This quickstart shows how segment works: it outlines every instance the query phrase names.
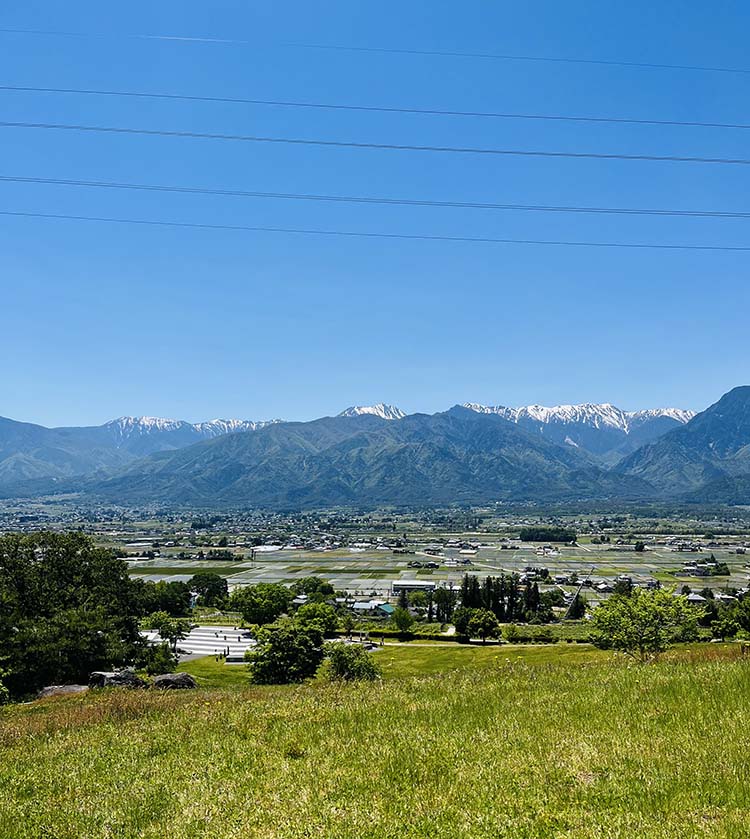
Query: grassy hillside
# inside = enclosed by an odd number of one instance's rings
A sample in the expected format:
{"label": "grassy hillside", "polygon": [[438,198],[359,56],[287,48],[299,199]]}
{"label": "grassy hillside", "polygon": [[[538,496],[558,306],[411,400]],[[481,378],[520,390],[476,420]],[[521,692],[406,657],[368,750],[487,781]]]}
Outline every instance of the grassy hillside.
{"label": "grassy hillside", "polygon": [[[649,837],[746,837],[750,792],[750,663],[712,647],[649,667],[628,666],[579,649],[564,663],[548,664],[542,647],[535,651],[535,663],[517,660],[504,649],[440,651],[445,672],[412,676],[435,650],[393,647],[381,652],[389,678],[376,685],[334,686],[318,683],[289,688],[242,688],[240,670],[222,687],[181,694],[111,692],[41,702],[0,712],[0,836],[15,839],[90,837],[197,839],[255,838],[434,839]],[[213,669],[209,660],[195,665],[209,681]]]}

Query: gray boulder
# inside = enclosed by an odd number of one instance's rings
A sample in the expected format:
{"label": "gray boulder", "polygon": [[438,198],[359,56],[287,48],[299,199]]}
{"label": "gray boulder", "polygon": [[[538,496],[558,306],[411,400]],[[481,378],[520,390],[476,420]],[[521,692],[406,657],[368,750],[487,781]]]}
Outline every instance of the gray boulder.
{"label": "gray boulder", "polygon": [[193,676],[184,672],[178,673],[170,673],[155,676],[153,680],[153,687],[161,689],[193,689],[197,687],[197,683]]}
{"label": "gray boulder", "polygon": [[63,695],[76,694],[85,692],[89,690],[89,686],[76,684],[72,684],[70,685],[53,685],[42,688],[37,695],[39,699]]}
{"label": "gray boulder", "polygon": [[146,688],[147,682],[137,675],[131,667],[119,670],[110,672],[104,671],[96,671],[90,674],[89,679],[89,687],[94,688],[114,687],[135,688]]}

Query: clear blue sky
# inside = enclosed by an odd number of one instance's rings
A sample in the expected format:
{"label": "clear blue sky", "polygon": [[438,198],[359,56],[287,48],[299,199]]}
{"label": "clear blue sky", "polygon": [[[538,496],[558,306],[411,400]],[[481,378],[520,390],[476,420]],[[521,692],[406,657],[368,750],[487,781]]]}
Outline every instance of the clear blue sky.
{"label": "clear blue sky", "polygon": [[[50,425],[96,423],[124,414],[151,414],[195,420],[216,417],[309,419],[353,405],[387,400],[409,411],[436,411],[465,400],[507,404],[611,401],[627,409],[669,404],[701,409],[734,385],[747,383],[750,253],[658,251],[302,237],[282,234],[184,230],[0,217],[1,415]],[[750,75],[305,49],[289,42],[749,67],[750,8],[744,2],[477,2],[199,2],[61,3],[30,0],[0,13],[0,27],[111,33],[111,39],[0,34],[0,84],[82,87],[463,110],[510,111],[749,123]],[[749,210],[750,166],[476,156],[302,147],[0,128],[0,175],[101,180],[268,191],[341,194],[482,202]],[[3,121],[55,122],[398,143],[733,157],[748,157],[749,131],[438,117],[0,92]],[[749,245],[750,221],[550,214],[207,197],[2,183],[0,209],[231,224],[513,238]],[[124,34],[166,34],[246,39],[251,47],[119,37]]]}

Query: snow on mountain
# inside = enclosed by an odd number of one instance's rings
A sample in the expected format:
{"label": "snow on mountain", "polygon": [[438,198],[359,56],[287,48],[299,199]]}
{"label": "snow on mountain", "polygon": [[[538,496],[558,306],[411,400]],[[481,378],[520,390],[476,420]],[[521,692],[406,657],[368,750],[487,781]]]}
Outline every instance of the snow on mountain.
{"label": "snow on mountain", "polygon": [[113,435],[116,439],[122,442],[136,438],[173,432],[180,432],[184,435],[194,436],[196,440],[201,439],[209,439],[231,433],[256,430],[272,423],[281,422],[281,420],[259,421],[261,422],[233,419],[215,419],[194,424],[181,420],[145,416],[135,417],[126,416],[108,422],[104,425]]}
{"label": "snow on mountain", "polygon": [[281,422],[283,420],[277,419],[266,421],[253,421],[233,419],[219,419],[215,419],[194,424],[193,427],[203,436],[207,438],[211,438],[231,433],[250,431],[254,431],[269,425]]}
{"label": "snow on mountain", "polygon": [[682,424],[689,422],[696,414],[696,412],[689,410],[674,408],[657,408],[659,409],[642,410],[628,413],[631,423],[636,420],[647,420],[662,417],[666,417],[674,420]]}
{"label": "snow on mountain", "polygon": [[105,427],[123,440],[133,436],[141,436],[161,432],[174,431],[190,427],[190,424],[184,421],[155,417],[144,416],[138,417],[124,416],[105,423]]}
{"label": "snow on mountain", "polygon": [[518,424],[526,420],[532,420],[542,424],[581,424],[596,428],[611,428],[629,434],[633,427],[647,421],[665,417],[684,425],[696,414],[692,411],[674,408],[649,409],[629,412],[624,411],[609,403],[596,404],[590,403],[575,405],[561,405],[549,407],[538,405],[523,406],[514,408],[502,406],[485,406],[475,403],[465,403],[463,407],[482,413],[496,414]]}
{"label": "snow on mountain", "polygon": [[636,449],[687,423],[695,414],[690,411],[673,408],[625,411],[609,403],[547,406],[533,405],[519,407],[485,406],[467,402],[464,407],[478,412],[496,414],[530,432],[542,435],[551,442],[576,448],[606,465],[612,465]]}
{"label": "snow on mountain", "polygon": [[342,417],[349,417],[365,415],[374,415],[386,420],[398,420],[403,418],[407,415],[400,408],[382,403],[370,406],[353,406],[348,408],[338,415]]}

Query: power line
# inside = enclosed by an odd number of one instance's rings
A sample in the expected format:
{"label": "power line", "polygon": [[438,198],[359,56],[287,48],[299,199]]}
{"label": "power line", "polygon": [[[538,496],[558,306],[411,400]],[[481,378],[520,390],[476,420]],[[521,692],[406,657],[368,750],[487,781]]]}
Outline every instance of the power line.
{"label": "power line", "polygon": [[[164,34],[105,33],[50,30],[26,28],[0,28],[0,33],[7,34],[36,35],[59,37],[84,38],[110,40],[141,40],[187,42],[227,45],[248,46],[258,46],[260,42],[255,42],[248,40],[228,39],[200,36],[183,36]],[[293,44],[283,44],[279,46],[294,46]]]}
{"label": "power line", "polygon": [[17,122],[1,121],[0,127],[34,129],[65,130],[132,135],[174,137],[323,147],[468,154],[478,155],[613,160],[743,165],[750,165],[750,159],[690,156],[556,151],[442,146],[347,141],[209,133],[186,131],[68,124]]}
{"label": "power line", "polygon": [[191,95],[156,92],[124,91],[74,88],[42,87],[11,85],[0,85],[0,91],[81,95],[111,97],[138,98],[178,101],[201,102],[296,108],[436,116],[505,119],[520,120],[642,125],[676,127],[690,127],[750,130],[750,124],[697,121],[647,119],[624,117],[604,117],[588,115],[569,115],[504,112],[468,111],[406,107],[365,105],[291,100],[281,100]]}
{"label": "power line", "polygon": [[750,69],[736,67],[627,61],[608,59],[593,59],[539,55],[398,48],[375,46],[371,47],[336,44],[281,42],[270,44],[266,42],[205,36],[185,36],[166,34],[142,34],[104,33],[46,30],[26,28],[0,28],[0,33],[9,34],[100,39],[161,41],[224,46],[256,47],[269,45],[286,48],[434,57],[460,58],[518,62],[556,63],[657,70],[689,71],[748,75]]}
{"label": "power line", "polygon": [[0,182],[129,190],[249,198],[276,199],[384,205],[514,211],[530,211],[587,214],[611,214],[728,219],[750,219],[750,212],[742,212],[653,208],[603,207],[505,203],[492,203],[383,197],[252,191],[207,188],[188,186],[148,184],[0,175]]}
{"label": "power line", "polygon": [[78,221],[193,229],[221,230],[245,232],[263,232],[315,236],[405,240],[457,242],[483,244],[510,244],[604,248],[709,251],[750,252],[750,246],[730,246],[683,244],[635,243],[524,239],[393,233],[262,226],[252,226],[137,219],[0,210],[0,216],[12,217]]}
{"label": "power line", "polygon": [[575,58],[554,56],[451,51],[380,47],[370,47],[307,43],[300,43],[293,46],[319,50],[376,53],[442,57],[482,59],[506,61],[533,62],[574,64],[664,70],[694,71],[742,74],[750,74],[750,69],[742,68],[664,63]]}

